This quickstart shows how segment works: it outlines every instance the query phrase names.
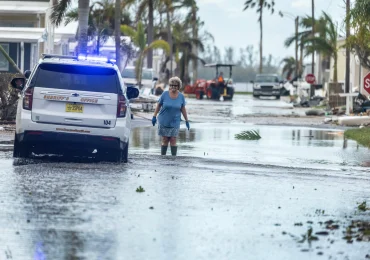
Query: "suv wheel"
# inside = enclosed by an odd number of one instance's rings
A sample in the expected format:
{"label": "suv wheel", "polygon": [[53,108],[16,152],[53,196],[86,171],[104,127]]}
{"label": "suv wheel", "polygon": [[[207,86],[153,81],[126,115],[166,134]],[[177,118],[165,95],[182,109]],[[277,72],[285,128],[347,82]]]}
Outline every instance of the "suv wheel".
{"label": "suv wheel", "polygon": [[121,159],[123,163],[127,163],[128,161],[128,153],[129,143],[128,141],[126,147],[122,150],[121,151],[122,155],[121,153]]}
{"label": "suv wheel", "polygon": [[30,156],[30,151],[28,146],[19,142],[19,141],[16,134],[15,133],[14,142],[13,157],[16,158],[29,158]]}

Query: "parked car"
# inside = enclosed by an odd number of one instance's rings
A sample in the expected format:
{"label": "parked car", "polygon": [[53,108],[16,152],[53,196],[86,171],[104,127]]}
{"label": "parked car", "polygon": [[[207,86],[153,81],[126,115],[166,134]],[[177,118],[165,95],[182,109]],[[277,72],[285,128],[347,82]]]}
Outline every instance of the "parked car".
{"label": "parked car", "polygon": [[91,155],[95,154],[105,160],[120,162],[127,162],[131,123],[131,113],[129,105],[130,99],[136,98],[139,94],[137,89],[128,87],[126,88],[120,75],[120,71],[116,65],[103,58],[96,59],[87,57],[79,57],[48,55],[44,55],[30,75],[26,83],[16,84],[20,80],[26,81],[24,78],[14,78],[10,84],[21,91],[21,96],[18,102],[16,121],[16,129],[13,155],[17,158],[28,158],[33,154],[53,154],[76,155],[84,154]]}
{"label": "parked car", "polygon": [[253,97],[257,98],[261,96],[274,96],[278,99],[280,99],[281,91],[283,86],[282,82],[277,74],[257,74],[255,80],[250,83],[253,83]]}
{"label": "parked car", "polygon": [[129,66],[122,70],[121,76],[124,80],[125,84],[128,86],[135,86],[140,88],[146,88],[153,89],[158,79],[154,76],[154,72],[153,69],[143,68],[142,73],[141,86],[138,86],[137,79],[136,81],[136,76],[135,67],[131,66]]}

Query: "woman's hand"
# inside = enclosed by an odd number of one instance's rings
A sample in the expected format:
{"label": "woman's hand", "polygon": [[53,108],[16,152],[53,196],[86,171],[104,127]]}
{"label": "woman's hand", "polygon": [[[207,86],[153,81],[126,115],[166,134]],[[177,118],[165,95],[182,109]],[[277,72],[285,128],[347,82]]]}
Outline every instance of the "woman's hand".
{"label": "woman's hand", "polygon": [[189,121],[186,121],[186,126],[188,130],[190,130],[190,126]]}
{"label": "woman's hand", "polygon": [[154,116],[153,115],[152,122],[152,123],[154,127],[157,121],[156,117]]}

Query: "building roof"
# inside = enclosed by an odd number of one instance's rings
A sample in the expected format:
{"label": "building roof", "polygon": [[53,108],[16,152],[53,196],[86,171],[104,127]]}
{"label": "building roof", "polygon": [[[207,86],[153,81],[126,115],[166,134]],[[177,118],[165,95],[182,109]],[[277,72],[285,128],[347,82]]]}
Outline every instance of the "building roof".
{"label": "building roof", "polygon": [[0,0],[0,13],[15,14],[44,14],[46,13],[48,8],[49,8],[49,2],[33,1],[2,1]]}

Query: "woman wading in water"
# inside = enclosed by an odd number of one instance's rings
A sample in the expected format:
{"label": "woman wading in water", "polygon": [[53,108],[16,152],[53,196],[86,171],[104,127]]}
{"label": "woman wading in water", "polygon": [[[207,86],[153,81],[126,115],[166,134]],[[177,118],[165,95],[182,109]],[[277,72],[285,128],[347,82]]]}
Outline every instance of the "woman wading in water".
{"label": "woman wading in water", "polygon": [[166,155],[168,146],[168,143],[170,143],[171,149],[171,154],[175,157],[177,154],[177,150],[176,139],[178,135],[179,131],[181,118],[181,113],[186,121],[186,126],[189,131],[190,125],[188,121],[187,113],[185,107],[185,99],[183,94],[179,92],[182,84],[181,80],[177,77],[172,77],[169,81],[169,91],[164,91],[159,99],[152,120],[153,127],[157,122],[157,114],[158,116],[158,135],[162,137],[161,155]]}

